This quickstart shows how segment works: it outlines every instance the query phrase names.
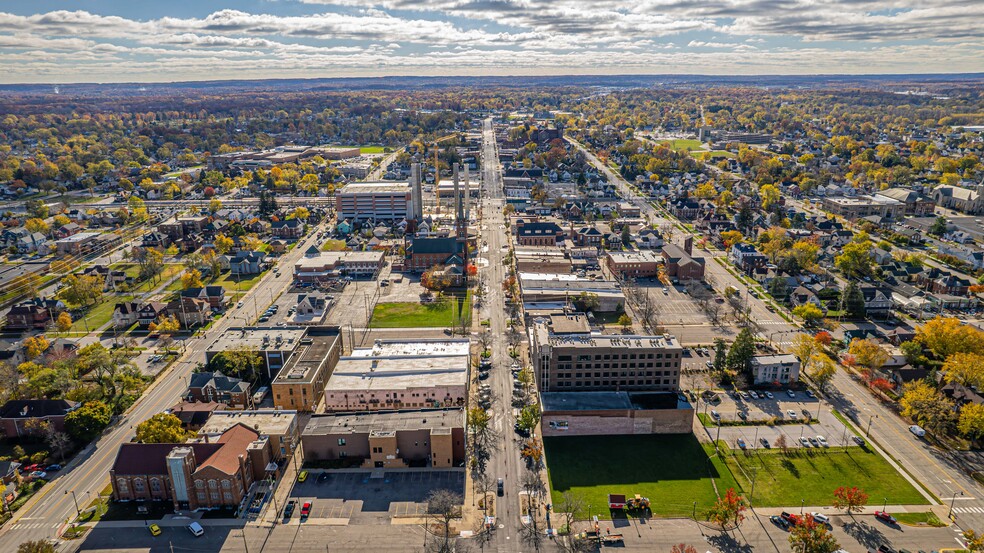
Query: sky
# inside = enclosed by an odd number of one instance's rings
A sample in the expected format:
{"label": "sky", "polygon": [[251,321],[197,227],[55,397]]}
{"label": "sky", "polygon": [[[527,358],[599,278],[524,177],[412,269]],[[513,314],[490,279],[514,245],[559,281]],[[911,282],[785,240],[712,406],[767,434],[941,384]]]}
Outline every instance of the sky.
{"label": "sky", "polygon": [[227,0],[5,0],[0,3],[0,83],[159,82],[225,79],[299,78],[370,76],[431,76],[633,74],[773,75],[984,72],[984,0]]}

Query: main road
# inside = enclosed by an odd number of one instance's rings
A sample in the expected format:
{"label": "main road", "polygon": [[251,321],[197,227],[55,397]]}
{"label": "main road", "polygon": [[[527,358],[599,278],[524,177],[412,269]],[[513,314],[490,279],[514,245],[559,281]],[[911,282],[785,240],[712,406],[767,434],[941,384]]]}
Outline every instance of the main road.
{"label": "main road", "polygon": [[[148,388],[139,400],[93,443],[86,448],[55,478],[26,503],[0,530],[0,551],[14,551],[20,543],[32,539],[57,538],[60,529],[76,515],[76,501],[82,509],[108,484],[108,474],[120,445],[132,439],[137,424],[174,405],[187,387],[187,378],[197,364],[204,361],[209,336],[214,337],[232,326],[255,319],[255,305],[262,298],[275,297],[289,287],[292,279],[292,272],[289,268],[278,275],[270,271],[244,296],[242,308],[233,307],[211,328],[201,336],[193,336],[184,340],[185,353]],[[302,256],[318,229],[317,228],[277,262],[280,266],[290,267]],[[72,549],[71,542],[63,546]]]}

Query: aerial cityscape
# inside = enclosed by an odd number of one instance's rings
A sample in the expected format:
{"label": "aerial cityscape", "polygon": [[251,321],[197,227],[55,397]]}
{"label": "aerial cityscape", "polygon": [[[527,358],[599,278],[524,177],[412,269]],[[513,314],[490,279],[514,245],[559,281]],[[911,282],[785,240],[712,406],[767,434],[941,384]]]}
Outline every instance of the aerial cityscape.
{"label": "aerial cityscape", "polygon": [[610,1],[423,2],[339,0],[137,3],[40,1],[0,6],[0,525],[0,553],[133,552],[460,552],[869,553],[984,552],[984,87],[984,4],[954,0],[927,7],[911,2],[646,2],[627,7]]}

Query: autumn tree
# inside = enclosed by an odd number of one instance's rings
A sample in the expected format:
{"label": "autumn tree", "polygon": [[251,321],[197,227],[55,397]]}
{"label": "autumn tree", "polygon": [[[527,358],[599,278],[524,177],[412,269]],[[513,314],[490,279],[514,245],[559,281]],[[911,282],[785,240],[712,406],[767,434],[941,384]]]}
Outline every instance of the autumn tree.
{"label": "autumn tree", "polygon": [[964,436],[978,443],[984,436],[984,404],[968,403],[961,408],[957,424],[957,430]]}
{"label": "autumn tree", "polygon": [[66,332],[72,327],[73,323],[71,316],[67,311],[62,311],[58,316],[56,320],[56,328],[61,332]]}
{"label": "autumn tree", "polygon": [[868,501],[868,494],[856,487],[849,487],[841,486],[834,490],[834,499],[832,503],[833,507],[838,508],[844,508],[847,513],[862,512]]}
{"label": "autumn tree", "polygon": [[159,413],[154,415],[149,419],[138,424],[136,431],[136,440],[143,443],[180,443],[184,442],[189,433],[183,429],[181,420],[175,415],[168,413]]}
{"label": "autumn tree", "polygon": [[60,293],[65,300],[73,304],[80,305],[89,305],[96,302],[103,295],[103,281],[94,275],[69,275],[64,277],[62,289]]}
{"label": "autumn tree", "polygon": [[775,444],[782,452],[784,455],[788,453],[789,444],[785,434],[780,434],[776,439]]}
{"label": "autumn tree", "polygon": [[100,434],[110,423],[112,416],[112,412],[109,406],[101,401],[89,401],[67,414],[64,421],[66,432],[74,438],[82,442],[89,442]]}
{"label": "autumn tree", "polygon": [[204,284],[201,278],[201,273],[196,269],[188,269],[182,274],[181,279],[182,288],[186,290],[193,288],[200,288],[204,286]]}
{"label": "autumn tree", "polygon": [[57,551],[56,544],[48,540],[31,540],[21,543],[17,548],[16,553],[56,553]]}
{"label": "autumn tree", "polygon": [[165,350],[169,347],[173,340],[173,335],[179,332],[181,327],[180,322],[175,315],[170,315],[162,318],[155,323],[151,323],[148,329],[151,334],[155,333],[159,335]]}
{"label": "autumn tree", "polygon": [[213,242],[216,251],[220,254],[224,255],[230,252],[230,251],[234,245],[234,240],[231,238],[223,234],[217,234]]}
{"label": "autumn tree", "polygon": [[978,534],[975,530],[969,529],[963,532],[962,535],[966,543],[966,549],[972,553],[984,551],[984,534]]}
{"label": "autumn tree", "polygon": [[47,235],[50,230],[49,226],[43,219],[37,218],[30,218],[25,221],[24,225],[25,229],[33,233],[39,233]]}
{"label": "autumn tree", "polygon": [[948,382],[955,382],[967,386],[971,386],[980,387],[984,386],[984,355],[973,353],[965,353],[957,352],[948,357],[942,368],[944,379]]}
{"label": "autumn tree", "polygon": [[50,345],[50,344],[44,335],[38,335],[36,336],[30,336],[24,339],[23,345],[27,359],[32,360],[37,358],[44,354]]}
{"label": "autumn tree", "polygon": [[849,280],[863,277],[870,274],[873,262],[873,258],[871,252],[872,245],[866,236],[860,236],[865,233],[860,233],[850,242],[844,245],[841,250],[841,254],[835,257],[834,262],[836,268]]}
{"label": "autumn tree", "polygon": [[723,530],[727,529],[729,524],[739,524],[744,518],[744,513],[748,507],[748,502],[733,489],[735,488],[729,488],[723,497],[718,498],[707,514],[707,520],[720,526]]}
{"label": "autumn tree", "polygon": [[720,233],[720,237],[725,247],[729,249],[735,244],[740,243],[744,238],[741,232],[736,230],[728,230]]}
{"label": "autumn tree", "polygon": [[901,397],[899,401],[902,415],[910,418],[929,431],[936,433],[943,433],[953,427],[954,421],[954,406],[953,402],[941,394],[929,384],[921,380],[906,383],[903,387]]}
{"label": "autumn tree", "polygon": [[790,528],[789,541],[793,551],[800,553],[833,553],[841,547],[826,525],[818,522],[809,514],[805,514],[799,522]]}
{"label": "autumn tree", "polygon": [[945,360],[955,353],[975,353],[984,355],[984,333],[974,327],[965,324],[957,318],[946,318],[939,316],[916,328],[916,340],[933,353],[936,358]]}
{"label": "autumn tree", "polygon": [[623,332],[627,332],[631,327],[633,322],[631,318],[628,314],[624,313],[618,318],[617,324],[622,327]]}
{"label": "autumn tree", "polygon": [[164,255],[163,251],[157,248],[141,248],[134,250],[133,260],[138,264],[138,275],[143,280],[147,280],[158,277],[164,266]]}
{"label": "autumn tree", "polygon": [[820,322],[823,319],[824,313],[821,309],[812,303],[806,303],[796,307],[792,310],[792,314],[804,320],[805,324],[808,326],[813,326]]}
{"label": "autumn tree", "polygon": [[688,544],[680,543],[672,546],[670,553],[698,553],[695,547]]}
{"label": "autumn tree", "polygon": [[890,356],[882,347],[871,339],[862,339],[854,338],[849,345],[848,352],[853,355],[857,363],[872,370],[878,370],[889,360]]}

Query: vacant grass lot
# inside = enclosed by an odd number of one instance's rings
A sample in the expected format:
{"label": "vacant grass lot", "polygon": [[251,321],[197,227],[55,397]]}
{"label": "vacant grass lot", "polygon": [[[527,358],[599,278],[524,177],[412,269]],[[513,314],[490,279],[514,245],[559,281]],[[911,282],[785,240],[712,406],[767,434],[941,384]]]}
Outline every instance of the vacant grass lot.
{"label": "vacant grass lot", "polygon": [[753,501],[756,506],[771,507],[799,505],[804,499],[807,505],[829,505],[833,498],[833,491],[840,486],[856,486],[868,493],[870,504],[881,504],[887,500],[887,504],[926,504],[926,499],[883,458],[873,450],[857,447],[833,448],[804,451],[792,450],[784,456],[779,450],[728,451],[725,462],[746,493],[751,490],[751,477],[757,472]]}
{"label": "vacant grass lot", "polygon": [[335,251],[342,251],[347,249],[346,242],[342,240],[332,239],[328,239],[323,245],[321,249],[326,252]]}
{"label": "vacant grass lot", "polygon": [[132,295],[123,295],[115,296],[107,295],[102,298],[101,303],[92,306],[88,308],[83,315],[73,322],[70,332],[86,332],[86,327],[91,332],[96,330],[104,325],[111,320],[115,307],[116,303],[134,300]]}
{"label": "vacant grass lot", "polygon": [[738,487],[729,471],[714,454],[713,446],[700,444],[692,434],[684,435],[664,435],[577,436],[544,438],[545,452],[554,503],[559,502],[562,492],[571,491],[583,497],[585,504],[591,505],[590,514],[607,514],[607,494],[614,493],[632,495],[637,493],[651,500],[653,514],[660,516],[691,516],[696,500],[698,517],[715,503],[716,497],[711,481],[712,475],[720,492]]}
{"label": "vacant grass lot", "polygon": [[465,297],[451,296],[433,303],[413,303],[409,302],[377,303],[373,311],[371,327],[379,328],[430,327],[447,327],[459,325],[462,317],[466,322],[470,321],[471,292]]}
{"label": "vacant grass lot", "polygon": [[662,141],[659,143],[669,145],[672,149],[690,151],[702,149],[702,144],[699,140],[693,139],[672,139],[674,140]]}

